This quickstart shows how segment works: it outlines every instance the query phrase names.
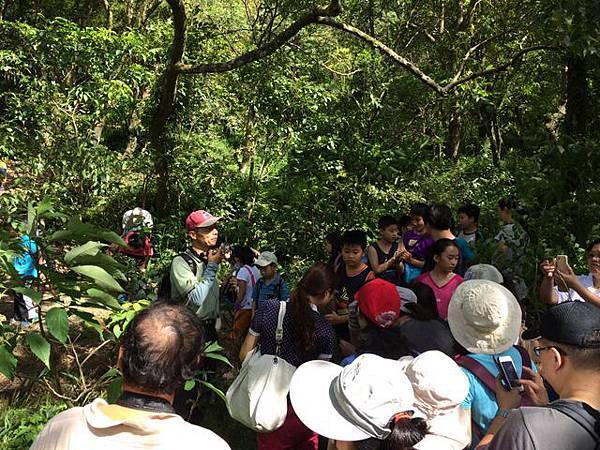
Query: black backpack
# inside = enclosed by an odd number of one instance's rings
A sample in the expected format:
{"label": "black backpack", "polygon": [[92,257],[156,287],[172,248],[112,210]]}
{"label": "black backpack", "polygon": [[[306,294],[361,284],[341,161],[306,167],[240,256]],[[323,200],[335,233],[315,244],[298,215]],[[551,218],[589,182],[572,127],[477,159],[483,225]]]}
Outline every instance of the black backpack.
{"label": "black backpack", "polygon": [[[170,275],[171,273],[172,261],[163,275],[161,280],[158,286],[157,297],[156,301],[161,302],[174,303],[174,301],[171,297],[171,280]],[[181,257],[185,260],[195,277],[197,273],[197,264],[195,258],[191,256],[187,249],[186,251],[177,255]]]}

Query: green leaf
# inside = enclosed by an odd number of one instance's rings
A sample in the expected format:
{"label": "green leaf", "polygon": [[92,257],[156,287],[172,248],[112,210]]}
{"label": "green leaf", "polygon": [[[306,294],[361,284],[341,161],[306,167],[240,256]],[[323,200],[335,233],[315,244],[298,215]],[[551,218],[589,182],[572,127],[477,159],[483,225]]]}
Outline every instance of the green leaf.
{"label": "green leaf", "polygon": [[76,257],[76,263],[79,265],[93,265],[98,266],[104,268],[107,272],[112,273],[117,270],[126,270],[126,266],[120,263],[110,256],[103,253],[99,253],[93,256],[84,255]]}
{"label": "green leaf", "polygon": [[208,382],[200,380],[198,380],[200,384],[201,384],[216,393],[225,403],[227,402],[225,394],[219,389],[212,384]]}
{"label": "green leaf", "polygon": [[107,388],[107,402],[112,404],[115,403],[121,394],[122,390],[123,380],[122,376],[119,376],[111,382]]}
{"label": "green leaf", "polygon": [[197,382],[193,379],[190,379],[185,382],[184,389],[186,391],[190,391],[195,387],[196,383]]}
{"label": "green leaf", "polygon": [[99,242],[94,241],[90,241],[85,244],[72,249],[66,254],[64,258],[67,263],[71,264],[73,260],[81,256],[93,256],[97,255],[101,247],[107,247],[107,245]]}
{"label": "green leaf", "polygon": [[124,292],[123,288],[117,282],[110,274],[100,267],[88,265],[82,266],[76,266],[72,268],[73,271],[87,277],[93,279],[96,284],[100,287],[106,289],[110,291],[120,292]]}
{"label": "green leaf", "polygon": [[22,294],[30,298],[37,304],[41,303],[42,297],[41,293],[33,290],[29,288],[21,287],[17,287],[13,288],[13,290],[18,293]]}
{"label": "green leaf", "polygon": [[17,360],[8,349],[4,346],[0,346],[0,373],[1,373],[11,380],[14,376],[17,364]]}
{"label": "green leaf", "polygon": [[40,359],[49,369],[50,367],[50,353],[51,349],[50,345],[46,339],[40,334],[35,332],[33,333],[28,333],[25,338],[26,341],[34,355]]}
{"label": "green leaf", "polygon": [[202,356],[213,359],[218,360],[228,365],[233,368],[233,366],[230,362],[227,357],[221,354],[217,353],[206,353]]}
{"label": "green leaf", "polygon": [[219,341],[212,341],[214,342],[209,342],[205,349],[204,348],[203,353],[209,353],[218,352],[223,350],[223,347],[217,342]]}
{"label": "green leaf", "polygon": [[49,309],[46,315],[46,324],[49,332],[57,339],[62,343],[66,342],[68,335],[69,326],[67,314],[65,310],[59,307],[56,307]]}
{"label": "green leaf", "polygon": [[52,201],[51,201],[49,197],[45,197],[40,203],[38,203],[36,210],[38,216],[45,214],[45,213],[50,211],[53,207]]}
{"label": "green leaf", "polygon": [[87,290],[87,294],[91,297],[98,300],[103,304],[111,308],[116,309],[120,309],[121,307],[117,299],[109,294],[105,292],[95,288],[91,288]]}

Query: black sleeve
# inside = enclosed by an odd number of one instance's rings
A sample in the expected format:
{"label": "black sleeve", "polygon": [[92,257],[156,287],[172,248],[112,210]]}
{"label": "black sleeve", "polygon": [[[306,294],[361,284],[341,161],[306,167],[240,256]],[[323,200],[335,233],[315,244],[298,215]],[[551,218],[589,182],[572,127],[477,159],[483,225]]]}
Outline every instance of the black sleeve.
{"label": "black sleeve", "polygon": [[487,447],[486,450],[506,450],[510,449],[527,450],[536,450],[533,441],[525,423],[522,411],[518,409],[511,412],[502,427]]}

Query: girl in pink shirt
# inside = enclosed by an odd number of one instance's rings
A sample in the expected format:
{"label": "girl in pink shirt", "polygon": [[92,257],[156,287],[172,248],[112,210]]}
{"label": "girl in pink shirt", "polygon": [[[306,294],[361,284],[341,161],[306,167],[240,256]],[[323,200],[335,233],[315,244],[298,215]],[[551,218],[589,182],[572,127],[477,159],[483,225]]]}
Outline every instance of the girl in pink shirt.
{"label": "girl in pink shirt", "polygon": [[460,251],[454,240],[443,238],[436,241],[431,248],[431,254],[433,259],[434,265],[433,269],[419,276],[416,281],[423,283],[431,287],[434,291],[439,315],[443,320],[447,320],[448,309],[451,298],[456,288],[464,280],[461,276],[453,272],[458,264],[460,256]]}

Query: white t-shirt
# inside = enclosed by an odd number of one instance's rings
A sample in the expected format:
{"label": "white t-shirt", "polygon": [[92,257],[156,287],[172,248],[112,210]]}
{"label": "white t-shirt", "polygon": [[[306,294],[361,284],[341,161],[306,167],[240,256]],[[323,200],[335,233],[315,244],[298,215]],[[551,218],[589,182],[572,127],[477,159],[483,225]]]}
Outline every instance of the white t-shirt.
{"label": "white t-shirt", "polygon": [[186,422],[179,415],[164,413],[148,413],[128,419],[116,420],[105,415],[99,406],[108,404],[102,399],[97,399],[84,407],[75,407],[61,413],[51,419],[37,437],[30,450],[132,450],[136,449],[173,450],[192,448],[211,450],[231,450],[228,444],[212,431]]}
{"label": "white t-shirt", "polygon": [[[554,289],[557,295],[558,303],[561,303],[573,300],[574,301],[585,301],[577,292],[572,289],[569,290],[569,292],[563,292],[559,291],[557,286],[554,286]],[[594,288],[593,279],[592,275],[590,274],[588,275],[581,275],[577,277],[580,282],[584,287],[595,295],[600,297],[600,289]]]}
{"label": "white t-shirt", "polygon": [[257,281],[261,276],[259,269],[255,266],[243,265],[238,271],[236,275],[237,280],[246,281],[246,289],[244,299],[242,300],[240,309],[252,309],[252,299],[253,291]]}

